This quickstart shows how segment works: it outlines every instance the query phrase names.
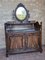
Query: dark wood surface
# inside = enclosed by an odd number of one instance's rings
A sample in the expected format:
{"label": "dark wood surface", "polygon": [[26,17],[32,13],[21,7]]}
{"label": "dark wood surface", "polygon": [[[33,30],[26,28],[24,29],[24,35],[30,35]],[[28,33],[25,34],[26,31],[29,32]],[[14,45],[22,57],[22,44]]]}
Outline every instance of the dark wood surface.
{"label": "dark wood surface", "polygon": [[[42,52],[42,23],[39,25],[41,25],[40,30],[35,30],[35,28],[34,28],[30,30],[29,26],[27,29],[28,31],[25,30],[25,33],[23,29],[22,31],[17,30],[19,31],[13,30],[11,30],[9,26],[15,25],[13,26],[20,25],[18,26],[22,25],[25,26],[26,25],[30,25],[28,24],[33,25],[34,25],[34,23],[30,23],[32,24],[28,23],[18,24],[16,24],[13,22],[7,22],[9,23],[5,23],[5,33],[6,47],[6,55],[7,57],[9,53],[15,53],[16,52],[17,53],[25,52],[29,52],[34,50],[37,51],[35,50]],[[10,30],[7,30],[8,27]],[[29,31],[28,29],[29,27]],[[13,52],[14,50],[15,52]],[[33,26],[33,27],[34,27],[35,26]],[[22,52],[20,52],[20,51],[21,51]]]}

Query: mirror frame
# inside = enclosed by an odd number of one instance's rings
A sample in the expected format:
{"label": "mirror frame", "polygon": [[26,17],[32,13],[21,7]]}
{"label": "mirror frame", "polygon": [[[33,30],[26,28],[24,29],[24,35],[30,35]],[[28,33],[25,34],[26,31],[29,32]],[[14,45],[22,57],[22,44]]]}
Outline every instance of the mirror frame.
{"label": "mirror frame", "polygon": [[[20,4],[18,4],[15,10],[15,16],[17,20],[22,22],[23,21],[26,19],[27,19],[28,13],[27,9],[25,7],[21,2]],[[22,20],[18,19],[16,15],[16,11],[19,7],[23,7],[26,11],[26,17]]]}

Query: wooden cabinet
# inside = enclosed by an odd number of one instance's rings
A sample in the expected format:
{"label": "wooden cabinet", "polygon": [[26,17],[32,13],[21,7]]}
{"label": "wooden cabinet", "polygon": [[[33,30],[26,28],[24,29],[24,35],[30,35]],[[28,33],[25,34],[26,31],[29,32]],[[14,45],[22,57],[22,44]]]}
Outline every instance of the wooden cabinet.
{"label": "wooden cabinet", "polygon": [[[8,54],[23,53],[25,52],[39,51],[42,52],[42,28],[41,27],[43,26],[41,25],[40,30],[35,30],[34,23],[29,23],[29,24],[14,24],[14,23],[5,23],[5,38],[6,38],[6,56],[8,56]],[[20,30],[14,28],[17,28],[17,26],[22,28],[22,26],[25,26],[25,27],[23,27],[24,29],[19,29]],[[33,25],[33,28],[32,28]],[[31,27],[30,26],[31,26]],[[25,27],[26,27],[26,28]],[[31,29],[30,29],[31,28]]]}

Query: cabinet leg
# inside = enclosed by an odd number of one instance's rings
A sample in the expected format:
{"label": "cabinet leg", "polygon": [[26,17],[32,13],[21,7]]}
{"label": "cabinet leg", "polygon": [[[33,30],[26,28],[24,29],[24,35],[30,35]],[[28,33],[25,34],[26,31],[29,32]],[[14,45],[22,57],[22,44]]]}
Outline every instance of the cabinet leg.
{"label": "cabinet leg", "polygon": [[6,54],[6,57],[8,57],[8,54]]}
{"label": "cabinet leg", "polygon": [[40,50],[40,53],[42,53],[43,49],[42,51],[42,47]]}
{"label": "cabinet leg", "polygon": [[8,51],[6,51],[6,57],[8,57]]}

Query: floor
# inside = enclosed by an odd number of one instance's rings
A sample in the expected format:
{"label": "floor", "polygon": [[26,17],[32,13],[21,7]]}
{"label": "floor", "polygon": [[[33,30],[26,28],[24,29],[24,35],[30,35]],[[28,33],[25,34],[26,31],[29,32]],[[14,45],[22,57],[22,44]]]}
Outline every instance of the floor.
{"label": "floor", "polygon": [[0,50],[0,60],[45,60],[45,47],[43,47],[43,52],[41,54],[40,52],[28,53],[23,54],[11,55],[7,58],[6,58],[5,54],[5,50],[1,51],[3,50]]}

